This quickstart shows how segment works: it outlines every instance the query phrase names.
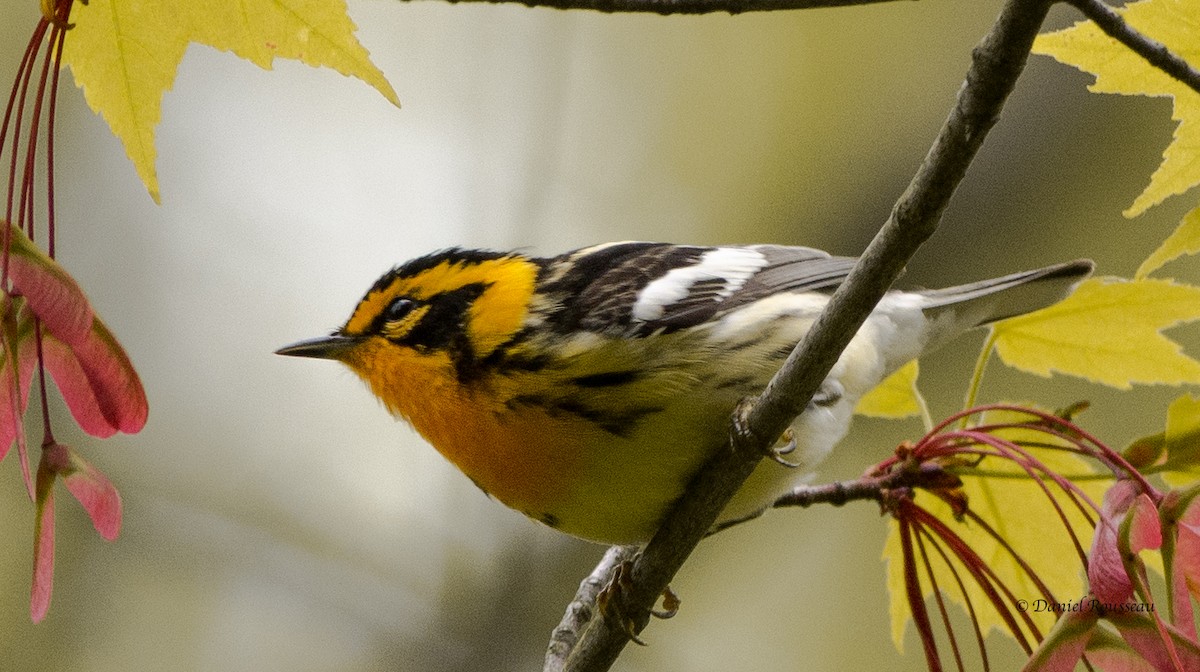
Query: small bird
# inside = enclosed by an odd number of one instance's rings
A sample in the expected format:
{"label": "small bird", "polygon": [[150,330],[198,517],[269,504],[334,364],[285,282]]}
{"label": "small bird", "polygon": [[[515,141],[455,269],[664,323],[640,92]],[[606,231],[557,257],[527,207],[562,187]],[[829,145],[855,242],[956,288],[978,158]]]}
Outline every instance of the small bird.
{"label": "small bird", "polygon": [[[331,334],[282,347],[277,354],[339,360],[360,376],[391,413],[404,419],[485,492],[510,507],[565,533],[613,545],[647,541],[697,470],[727,441],[731,413],[742,398],[760,393],[856,263],[812,248],[770,245],[708,247],[616,241],[542,259],[514,252],[449,249],[412,260],[385,273],[365,294],[346,323]],[[799,469],[764,460],[723,512],[721,520],[736,520],[758,513],[807,476],[847,432],[856,402],[895,369],[966,330],[1057,303],[1093,270],[1092,261],[1081,260],[939,290],[889,291],[857,333],[792,429],[795,447],[788,457]]]}

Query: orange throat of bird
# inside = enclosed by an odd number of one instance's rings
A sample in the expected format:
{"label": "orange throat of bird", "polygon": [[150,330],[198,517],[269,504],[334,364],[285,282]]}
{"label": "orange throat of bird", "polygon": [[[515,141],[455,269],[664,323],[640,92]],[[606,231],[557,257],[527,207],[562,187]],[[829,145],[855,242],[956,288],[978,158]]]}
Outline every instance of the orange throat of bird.
{"label": "orange throat of bird", "polygon": [[381,343],[366,343],[345,363],[366,382],[391,413],[403,419],[487,494],[533,518],[545,520],[568,493],[567,489],[580,467],[577,452],[571,450],[571,425],[538,409],[510,407],[493,388],[500,383],[487,377],[468,383],[458,381],[453,361],[445,352],[422,353],[412,350],[376,356]]}

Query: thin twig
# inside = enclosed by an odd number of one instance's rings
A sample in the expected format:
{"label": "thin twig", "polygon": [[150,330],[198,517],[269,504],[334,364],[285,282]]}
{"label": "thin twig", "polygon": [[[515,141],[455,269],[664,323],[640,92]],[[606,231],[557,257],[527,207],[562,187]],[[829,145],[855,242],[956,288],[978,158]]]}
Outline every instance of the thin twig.
{"label": "thin twig", "polygon": [[1106,34],[1120,42],[1155,67],[1199,93],[1200,93],[1200,73],[1179,56],[1163,44],[1141,33],[1134,28],[1116,11],[1100,0],[1065,0],[1092,21]]}
{"label": "thin twig", "polygon": [[903,487],[916,487],[921,484],[921,473],[916,471],[896,470],[881,478],[862,478],[850,481],[843,481],[819,485],[801,485],[776,500],[772,508],[798,507],[807,508],[817,504],[830,504],[834,506],[841,506],[849,502],[864,500],[882,501],[884,495],[887,490]]}
{"label": "thin twig", "polygon": [[843,481],[818,485],[800,485],[780,497],[767,509],[749,514],[735,519],[724,520],[712,529],[713,534],[756,519],[772,508],[789,508],[793,507],[808,508],[816,504],[831,504],[835,506],[841,506],[850,501],[869,499],[882,502],[885,488],[876,481],[869,481],[865,478],[853,481]]}
{"label": "thin twig", "polygon": [[[888,219],[815,324],[759,398],[739,410],[729,446],[702,469],[633,566],[631,588],[621,591],[620,607],[639,629],[648,622],[650,609],[689,554],[711,528],[723,507],[753,470],[762,455],[807,404],[854,334],[921,244],[933,233],[946,206],[1016,83],[1052,0],[1008,0],[993,28],[974,51],[972,63],[952,111],[912,182],[898,201]],[[565,669],[575,672],[599,672],[609,669],[629,640],[629,633],[620,625],[602,619],[584,632]]]}
{"label": "thin twig", "polygon": [[655,13],[663,15],[680,14],[700,14],[724,12],[731,14],[750,12],[841,7],[880,4],[899,0],[448,0],[453,3],[466,2],[497,4],[509,4],[516,2],[531,7],[541,7],[576,10],[580,9],[593,10],[608,13]]}

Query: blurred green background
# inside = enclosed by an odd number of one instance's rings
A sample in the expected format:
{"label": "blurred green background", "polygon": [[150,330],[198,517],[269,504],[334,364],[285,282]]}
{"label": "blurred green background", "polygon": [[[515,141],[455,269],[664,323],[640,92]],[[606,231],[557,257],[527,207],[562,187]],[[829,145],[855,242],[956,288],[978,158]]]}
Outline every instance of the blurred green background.
{"label": "blurred green background", "polygon": [[[999,11],[1000,1],[926,0],[868,7],[738,16],[614,16],[538,9],[358,0],[350,5],[361,38],[404,102],[399,111],[362,83],[286,61],[270,72],[193,44],[165,101],[158,139],[162,207],[152,204],[115,139],[64,79],[58,123],[58,254],[134,359],[151,400],[151,419],[142,434],[101,442],[83,436],[62,416],[55,432],[107,472],[125,497],[125,525],[118,542],[101,542],[80,509],[60,489],[55,597],[47,621],[34,627],[27,617],[33,513],[13,456],[0,465],[0,668],[18,670],[534,670],[576,584],[602,555],[602,547],[564,538],[491,501],[379,406],[352,374],[332,364],[276,358],[274,348],[339,325],[372,279],[395,263],[446,245],[517,247],[549,254],[600,241],[633,238],[699,243],[793,242],[853,255],[863,248],[907,183],[952,103],[974,46]],[[905,283],[935,287],[1083,256],[1097,259],[1101,273],[1129,276],[1196,199],[1180,197],[1131,222],[1119,215],[1147,181],[1172,133],[1168,101],[1090,95],[1083,74],[1036,56],[933,239],[912,263]],[[925,669],[911,627],[903,657],[890,643],[881,551],[886,524],[872,504],[776,513],[705,542],[673,584],[684,604],[675,620],[653,625],[615,668],[627,671]],[[1172,389],[1144,388],[1122,396],[1075,379],[1046,380],[991,368],[983,398],[1033,398],[1051,407],[1090,398],[1087,426],[1116,445],[1159,429]],[[822,470],[821,479],[852,477],[921,429],[918,422],[863,421]],[[977,333],[923,361],[923,387],[937,416],[955,410],[981,338]],[[0,72],[11,78],[39,10],[32,0],[0,0]],[[1016,646],[993,636],[998,670],[1017,666]],[[1174,334],[1195,347],[1195,329]],[[1076,18],[1056,10],[1054,27]]]}

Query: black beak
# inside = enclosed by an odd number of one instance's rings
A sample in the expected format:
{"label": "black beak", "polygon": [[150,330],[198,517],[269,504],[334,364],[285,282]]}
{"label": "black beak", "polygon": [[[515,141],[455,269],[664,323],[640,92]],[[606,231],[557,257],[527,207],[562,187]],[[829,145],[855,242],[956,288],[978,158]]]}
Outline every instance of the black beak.
{"label": "black beak", "polygon": [[283,347],[274,352],[279,355],[337,360],[341,360],[344,354],[359,343],[360,339],[342,335],[334,334],[332,335],[303,340]]}

